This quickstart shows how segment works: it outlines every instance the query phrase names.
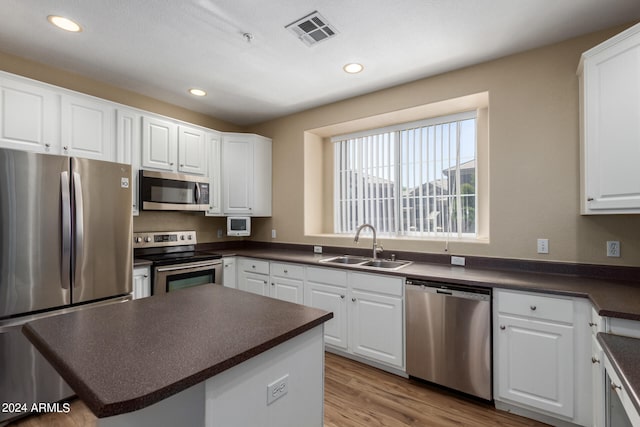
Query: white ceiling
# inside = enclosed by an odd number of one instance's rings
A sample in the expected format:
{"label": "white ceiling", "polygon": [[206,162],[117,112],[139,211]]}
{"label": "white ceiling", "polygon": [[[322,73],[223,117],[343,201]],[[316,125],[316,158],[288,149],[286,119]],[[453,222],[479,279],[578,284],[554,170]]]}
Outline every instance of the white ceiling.
{"label": "white ceiling", "polygon": [[[525,50],[640,19],[640,0],[272,0],[0,0],[0,50],[67,70],[241,125],[251,124]],[[338,31],[337,36],[308,48],[284,27],[316,10]],[[52,27],[45,18],[52,14],[70,17],[84,26],[81,33],[68,33]],[[361,62],[366,68],[359,75],[348,75],[341,70],[347,62]],[[207,97],[197,99],[186,93],[190,87],[201,87],[209,93]],[[243,36],[244,32],[254,35],[250,44]]]}

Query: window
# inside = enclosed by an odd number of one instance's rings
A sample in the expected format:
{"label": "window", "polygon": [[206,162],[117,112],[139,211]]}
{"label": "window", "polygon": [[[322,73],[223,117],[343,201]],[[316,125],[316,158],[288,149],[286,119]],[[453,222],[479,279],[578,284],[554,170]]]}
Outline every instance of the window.
{"label": "window", "polygon": [[476,112],[470,112],[331,138],[334,144],[334,182],[335,188],[334,221],[335,233],[354,233],[358,226],[364,223],[371,223],[380,234],[395,236],[466,238],[476,237],[476,203],[477,197],[476,174]]}

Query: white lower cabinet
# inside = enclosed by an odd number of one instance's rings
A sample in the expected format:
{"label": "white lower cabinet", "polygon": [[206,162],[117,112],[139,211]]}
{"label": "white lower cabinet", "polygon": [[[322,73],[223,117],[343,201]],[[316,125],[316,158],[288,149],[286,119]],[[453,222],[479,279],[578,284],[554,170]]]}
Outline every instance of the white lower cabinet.
{"label": "white lower cabinet", "polygon": [[238,273],[238,289],[264,296],[269,296],[269,261],[260,260],[249,258],[239,258],[237,267]]}
{"label": "white lower cabinet", "polygon": [[348,346],[347,338],[348,327],[347,300],[346,302],[347,290],[347,272],[338,269],[306,267],[305,298],[305,304],[309,306],[333,312],[333,318],[325,323],[324,331],[326,344],[342,350],[347,350]]}
{"label": "white lower cabinet", "polygon": [[355,355],[399,369],[404,369],[404,305],[403,300],[404,282],[402,278],[366,273],[350,272],[334,269],[307,267],[305,301],[307,305],[333,312],[335,317],[325,324],[325,340],[326,344],[351,354]]}
{"label": "white lower cabinet", "polygon": [[350,338],[350,346],[353,353],[399,368],[404,368],[404,350],[403,327],[404,323],[403,310],[403,279],[399,278],[372,274],[358,273],[349,273],[349,279],[351,315],[350,322],[351,329]]}
{"label": "white lower cabinet", "polygon": [[223,263],[223,286],[233,288],[237,288],[237,276],[236,257],[223,257],[222,261]]}
{"label": "white lower cabinet", "polygon": [[304,266],[293,264],[272,262],[270,265],[270,292],[269,296],[278,299],[294,303],[304,304]]}
{"label": "white lower cabinet", "polygon": [[133,299],[137,299],[151,296],[151,291],[150,266],[144,266],[142,267],[135,267],[133,271]]}
{"label": "white lower cabinet", "polygon": [[592,425],[591,388],[591,345],[589,328],[590,306],[586,300],[543,295],[534,293],[499,290],[494,290],[494,397],[498,407],[501,402],[546,416],[541,421],[552,422],[553,418],[581,425]]}

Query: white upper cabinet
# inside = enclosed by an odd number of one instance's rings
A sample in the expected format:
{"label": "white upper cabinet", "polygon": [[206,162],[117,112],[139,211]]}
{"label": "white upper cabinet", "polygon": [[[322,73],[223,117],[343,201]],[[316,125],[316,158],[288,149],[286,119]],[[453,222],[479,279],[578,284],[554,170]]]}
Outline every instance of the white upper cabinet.
{"label": "white upper cabinet", "polygon": [[252,134],[224,133],[222,141],[223,197],[223,213],[229,215],[240,214],[256,216],[271,216],[272,169],[271,165],[272,155],[271,139]]}
{"label": "white upper cabinet", "polygon": [[134,216],[139,215],[138,198],[138,172],[141,166],[141,114],[135,110],[124,108],[118,108],[116,115],[116,162],[130,164],[131,168],[132,212]]}
{"label": "white upper cabinet", "polygon": [[142,120],[142,164],[143,168],[202,175],[207,175],[206,132],[199,128],[183,125],[166,119],[148,116],[144,116]]}
{"label": "white upper cabinet", "polygon": [[206,175],[207,169],[206,140],[205,142],[206,135],[205,131],[187,126],[181,125],[178,128],[178,171],[191,174]]}
{"label": "white upper cabinet", "polygon": [[640,169],[637,164],[640,160],[640,23],[593,48],[583,54],[578,70],[580,80],[581,110],[581,214],[589,214],[640,213]]}
{"label": "white upper cabinet", "polygon": [[177,125],[170,121],[157,118],[144,116],[142,120],[142,167],[169,171],[176,171],[177,151]]}
{"label": "white upper cabinet", "polygon": [[106,161],[115,161],[116,157],[113,130],[114,132],[115,108],[111,103],[82,96],[75,96],[63,94],[61,98],[61,136],[62,154]]}
{"label": "white upper cabinet", "polygon": [[13,149],[48,153],[55,154],[59,153],[60,141],[59,96],[54,91],[32,82],[26,83],[0,73],[0,146]]}
{"label": "white upper cabinet", "polygon": [[209,208],[204,214],[208,216],[215,216],[222,215],[221,194],[222,187],[221,182],[222,175],[221,172],[221,161],[220,157],[221,153],[221,134],[217,132],[208,132],[206,136],[208,143],[208,151],[207,158],[209,162],[208,168],[209,184],[210,182],[209,193],[210,200],[209,204]]}

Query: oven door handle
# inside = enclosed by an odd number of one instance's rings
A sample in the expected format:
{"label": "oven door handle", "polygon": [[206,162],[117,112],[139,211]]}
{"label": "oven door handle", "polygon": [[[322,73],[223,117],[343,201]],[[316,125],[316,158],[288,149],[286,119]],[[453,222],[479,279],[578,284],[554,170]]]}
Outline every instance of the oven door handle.
{"label": "oven door handle", "polygon": [[207,261],[209,262],[193,263],[183,264],[165,267],[157,267],[155,271],[160,272],[173,271],[186,270],[202,267],[213,267],[217,265],[221,265],[222,263],[221,261],[213,262]]}

